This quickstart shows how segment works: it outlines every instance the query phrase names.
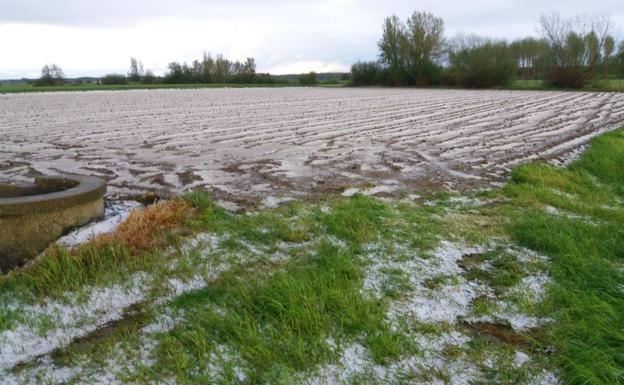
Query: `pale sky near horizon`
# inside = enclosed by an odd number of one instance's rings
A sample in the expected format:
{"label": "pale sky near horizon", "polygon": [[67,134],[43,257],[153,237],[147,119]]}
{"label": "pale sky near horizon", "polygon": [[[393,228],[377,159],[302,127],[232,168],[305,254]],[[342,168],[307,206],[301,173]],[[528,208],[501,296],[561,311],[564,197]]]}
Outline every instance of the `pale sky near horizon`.
{"label": "pale sky near horizon", "polygon": [[444,19],[448,36],[466,33],[509,39],[537,34],[539,15],[556,11],[564,16],[582,14],[610,16],[618,37],[624,32],[624,5],[621,0],[569,0],[565,1],[519,0],[476,0],[472,1],[450,0],[374,0],[276,0],[270,1],[228,0],[0,0],[0,79],[28,77],[38,77],[43,63],[58,63],[68,77],[98,76],[114,72],[126,73],[131,55],[141,60],[146,68],[162,74],[170,61],[188,62],[201,57],[203,51],[222,54],[231,59],[255,58],[259,71],[277,74],[308,72],[312,70],[319,72],[347,71],[352,63],[361,60],[374,60],[377,56],[377,46],[384,18],[394,13],[404,20],[415,10],[429,11]]}

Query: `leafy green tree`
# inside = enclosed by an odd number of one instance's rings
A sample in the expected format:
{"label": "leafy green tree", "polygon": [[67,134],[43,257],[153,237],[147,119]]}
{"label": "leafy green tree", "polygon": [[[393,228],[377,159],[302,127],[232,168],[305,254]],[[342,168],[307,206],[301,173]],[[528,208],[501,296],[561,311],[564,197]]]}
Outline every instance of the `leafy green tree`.
{"label": "leafy green tree", "polygon": [[416,84],[425,86],[437,81],[440,71],[437,64],[445,52],[444,23],[442,19],[427,12],[419,12],[415,11],[407,21],[407,49],[408,69],[410,73],[415,75],[416,79]]}
{"label": "leafy green tree", "polygon": [[592,30],[584,36],[584,41],[586,48],[586,53],[587,57],[586,61],[586,65],[594,69],[596,68],[601,59],[601,49],[602,51],[601,43],[595,31]]}
{"label": "leafy green tree", "polygon": [[378,44],[380,51],[380,61],[387,69],[387,81],[393,85],[429,85],[436,82],[440,72],[439,61],[445,53],[444,21],[430,13],[416,11],[408,18],[407,23],[403,23],[397,16],[391,16],[384,21],[381,39]]}
{"label": "leafy green tree", "polygon": [[214,69],[215,65],[215,61],[210,54],[204,52],[202,60],[202,80],[207,83],[213,82]]}
{"label": "leafy green tree", "polygon": [[546,42],[532,37],[526,38],[514,41],[510,44],[509,48],[516,62],[518,78],[527,80],[540,79],[543,75],[542,71],[544,59],[548,49]]}
{"label": "leafy green tree", "polygon": [[622,41],[619,45],[617,54],[616,54],[614,58],[614,62],[616,69],[617,72],[619,76],[624,77],[624,41]]}
{"label": "leafy green tree", "polygon": [[609,75],[609,69],[615,49],[615,39],[610,35],[605,37],[603,49],[603,64],[604,74],[605,80]]}
{"label": "leafy green tree", "polygon": [[394,15],[385,19],[383,27],[382,37],[378,44],[380,51],[380,62],[386,66],[388,73],[388,79],[392,85],[404,85],[408,83],[408,70],[407,53],[408,47],[406,26]]}

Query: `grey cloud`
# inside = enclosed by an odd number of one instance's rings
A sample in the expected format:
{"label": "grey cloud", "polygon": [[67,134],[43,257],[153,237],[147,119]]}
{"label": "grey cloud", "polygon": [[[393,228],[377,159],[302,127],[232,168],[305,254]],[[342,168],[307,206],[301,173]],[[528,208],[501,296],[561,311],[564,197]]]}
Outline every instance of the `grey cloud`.
{"label": "grey cloud", "polygon": [[[371,60],[377,56],[377,43],[384,17],[395,14],[405,20],[414,10],[426,10],[444,18],[447,29],[447,36],[451,37],[460,32],[503,38],[513,38],[536,34],[540,14],[556,11],[569,16],[582,13],[610,15],[621,33],[624,26],[624,8],[621,0],[571,0],[552,2],[540,0],[278,0],[259,1],[246,0],[0,0],[0,26],[8,23],[64,26],[99,31],[108,36],[109,31],[145,24],[160,25],[162,19],[199,23],[203,25],[219,24],[246,25],[255,30],[262,41],[254,52],[240,53],[256,57],[260,65],[266,68],[294,61],[295,55],[311,60],[350,64],[359,60]],[[194,57],[181,56],[183,52],[195,52],[198,57],[202,50],[219,50],[213,46],[234,48],[242,43],[225,32],[216,36],[210,35],[205,47],[187,43],[182,31],[170,30],[176,44],[159,47],[160,52],[151,52],[152,60],[164,69],[163,56],[177,61],[182,57],[191,61]],[[101,47],[113,56],[117,55],[114,41],[110,47],[105,44]],[[135,37],[130,36],[124,43],[133,46]],[[72,42],[60,41],[56,44],[69,46]],[[149,60],[150,52],[146,52],[142,58]],[[145,42],[137,37],[136,46]],[[72,62],[71,57],[57,59]],[[127,58],[121,57],[118,62],[125,63]],[[20,53],[5,52],[11,57]]]}

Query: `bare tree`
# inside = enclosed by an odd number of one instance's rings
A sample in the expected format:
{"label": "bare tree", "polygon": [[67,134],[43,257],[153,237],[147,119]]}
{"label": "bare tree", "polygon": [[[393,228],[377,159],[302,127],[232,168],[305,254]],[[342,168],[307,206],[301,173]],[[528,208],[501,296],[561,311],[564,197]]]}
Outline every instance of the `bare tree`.
{"label": "bare tree", "polygon": [[60,66],[54,64],[50,65],[46,64],[42,68],[41,73],[41,77],[37,80],[36,85],[45,86],[56,85],[60,85],[64,83],[64,74]]}
{"label": "bare tree", "polygon": [[555,86],[579,88],[583,86],[592,76],[597,65],[600,61],[600,56],[607,37],[611,28],[611,23],[607,17],[587,17],[563,18],[557,14],[544,15],[540,18],[541,36],[548,44],[548,64],[546,72],[546,81]]}

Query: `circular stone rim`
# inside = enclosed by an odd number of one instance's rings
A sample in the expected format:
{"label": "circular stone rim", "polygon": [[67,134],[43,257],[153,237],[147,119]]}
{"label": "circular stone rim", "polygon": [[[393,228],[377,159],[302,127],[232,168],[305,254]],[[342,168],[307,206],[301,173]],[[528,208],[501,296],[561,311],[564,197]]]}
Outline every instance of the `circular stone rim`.
{"label": "circular stone rim", "polygon": [[103,198],[106,192],[106,181],[98,177],[73,174],[55,175],[38,177],[38,179],[61,179],[75,181],[79,184],[68,189],[56,192],[18,197],[0,198],[0,217],[15,216],[54,211],[77,205],[94,201]]}

